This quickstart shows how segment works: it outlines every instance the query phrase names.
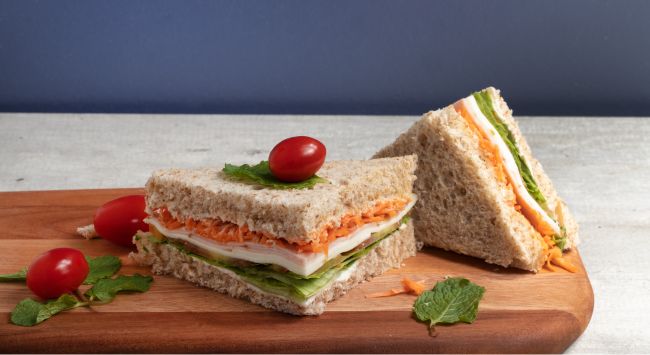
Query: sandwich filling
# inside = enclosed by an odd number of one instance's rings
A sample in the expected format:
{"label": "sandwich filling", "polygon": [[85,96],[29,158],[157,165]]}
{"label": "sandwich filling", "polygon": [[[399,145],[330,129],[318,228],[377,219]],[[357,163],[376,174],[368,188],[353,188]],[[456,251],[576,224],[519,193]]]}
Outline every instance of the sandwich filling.
{"label": "sandwich filling", "polygon": [[150,212],[150,217],[146,219],[150,226],[151,235],[147,236],[157,243],[166,243],[202,261],[227,270],[264,291],[275,294],[303,303],[319,291],[338,278],[358,260],[401,227],[409,220],[408,213],[415,203],[416,198],[414,194],[410,199],[400,199],[380,202],[364,213],[345,215],[337,226],[326,226],[321,234],[323,237],[309,245],[297,245],[264,233],[251,231],[245,226],[237,226],[229,222],[213,220],[206,221],[182,220],[176,219],[163,207]]}
{"label": "sandwich filling", "polygon": [[505,123],[497,107],[498,93],[493,89],[486,89],[456,102],[453,107],[466,121],[479,138],[481,148],[494,166],[497,177],[501,182],[513,191],[515,198],[513,202],[513,207],[526,218],[539,234],[540,241],[545,249],[547,268],[553,270],[551,263],[564,268],[569,271],[575,272],[575,267],[566,261],[562,259],[562,249],[566,241],[566,234],[562,225],[555,220],[553,213],[546,204],[546,199],[541,192],[525,159],[520,153],[513,134]]}

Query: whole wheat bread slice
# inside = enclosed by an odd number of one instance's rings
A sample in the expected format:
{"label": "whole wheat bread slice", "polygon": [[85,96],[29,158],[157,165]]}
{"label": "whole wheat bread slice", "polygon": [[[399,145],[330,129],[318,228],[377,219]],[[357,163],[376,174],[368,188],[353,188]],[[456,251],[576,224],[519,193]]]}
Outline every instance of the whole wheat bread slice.
{"label": "whole wheat bread slice", "polygon": [[[512,202],[515,197],[511,189],[507,188],[496,177],[495,167],[480,147],[479,138],[452,106],[426,113],[426,114],[391,144],[375,154],[374,158],[379,158],[409,154],[418,154],[418,162],[414,192],[420,197],[413,211],[416,238],[428,245],[484,259],[488,262],[506,267],[511,266],[538,272],[544,262],[543,246],[539,238],[539,234],[522,214],[515,210]],[[502,99],[499,108],[506,116],[506,123],[515,136],[517,144],[530,167],[551,209],[558,214],[557,218],[566,226],[568,236],[567,249],[577,244],[577,225],[556,192],[538,161],[533,159],[530,150],[505,103]]]}
{"label": "whole wheat bread slice", "polygon": [[317,174],[330,182],[316,184],[313,188],[301,190],[276,190],[231,180],[218,168],[156,170],[148,181],[145,190],[148,209],[166,207],[174,217],[181,219],[192,218],[198,220],[212,218],[241,225],[248,225],[250,230],[267,233],[292,242],[315,240],[323,227],[329,224],[337,226],[345,213],[362,213],[379,201],[411,197],[417,161],[416,155],[364,161],[336,161],[326,162]]}
{"label": "whole wheat bread slice", "polygon": [[151,265],[154,273],[159,274],[170,274],[174,276],[237,298],[241,298],[270,309],[296,315],[317,315],[324,312],[326,304],[346,294],[348,290],[363,282],[392,268],[399,268],[403,260],[415,255],[417,248],[413,233],[413,225],[410,221],[378,244],[371,252],[361,258],[353,265],[353,269],[348,278],[344,280],[335,280],[314,296],[309,304],[300,304],[289,299],[265,292],[243,281],[228,271],[204,262],[191,256],[168,244],[155,243],[144,237],[133,239],[138,249],[136,253],[131,253],[130,257],[142,265]]}

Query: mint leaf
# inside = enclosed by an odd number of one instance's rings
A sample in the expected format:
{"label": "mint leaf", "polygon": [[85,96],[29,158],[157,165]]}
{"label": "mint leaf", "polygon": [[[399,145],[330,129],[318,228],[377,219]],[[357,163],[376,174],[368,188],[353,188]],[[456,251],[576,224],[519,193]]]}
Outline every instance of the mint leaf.
{"label": "mint leaf", "polygon": [[121,267],[121,262],[119,258],[111,255],[107,255],[94,258],[86,256],[87,261],[89,266],[89,272],[83,284],[87,285],[91,285],[96,283],[101,279],[108,278],[114,275]]}
{"label": "mint leaf", "polygon": [[30,298],[22,300],[12,311],[10,320],[14,324],[21,326],[33,326],[42,322],[48,319],[54,315],[62,311],[78,307],[88,305],[84,302],[81,302],[73,296],[69,294],[64,294],[57,299],[42,303],[36,301]]}
{"label": "mint leaf", "polygon": [[26,267],[15,273],[9,274],[0,274],[0,282],[8,282],[21,281],[25,281],[26,279],[27,267]]}
{"label": "mint leaf", "polygon": [[30,298],[23,300],[17,304],[13,311],[12,310],[10,321],[14,324],[22,326],[32,326],[38,323],[37,322],[38,314],[44,305]]}
{"label": "mint leaf", "polygon": [[62,311],[78,307],[87,305],[87,302],[81,302],[75,297],[69,294],[64,294],[57,299],[53,301],[48,301],[42,308],[38,313],[36,320],[37,323],[40,323],[48,319],[54,315]]}
{"label": "mint leaf", "polygon": [[244,164],[240,166],[230,164],[226,164],[222,171],[228,176],[239,181],[256,184],[275,189],[302,189],[311,188],[320,183],[328,183],[328,180],[315,175],[303,181],[293,183],[280,181],[273,176],[270,170],[268,161],[261,161],[259,164],[251,166],[247,164]]}
{"label": "mint leaf", "polygon": [[[111,255],[106,255],[94,258],[86,256],[86,260],[89,266],[89,273],[83,284],[88,285],[94,284],[100,279],[110,277],[116,273],[121,267],[121,262],[119,258]],[[24,281],[26,278],[27,269],[26,267],[15,273],[11,274],[4,274],[0,275],[0,282]]]}
{"label": "mint leaf", "polygon": [[91,302],[96,300],[105,303],[111,302],[119,292],[144,292],[149,290],[153,278],[149,276],[144,276],[137,274],[129,276],[121,275],[114,279],[101,279],[90,289],[84,294]]}
{"label": "mint leaf", "polygon": [[477,285],[464,278],[450,278],[446,280],[437,283],[432,290],[426,291],[419,296],[414,303],[413,310],[418,320],[429,323],[430,330],[437,324],[451,324],[459,322],[472,323],[476,318],[478,311],[478,305],[485,291],[483,287]]}

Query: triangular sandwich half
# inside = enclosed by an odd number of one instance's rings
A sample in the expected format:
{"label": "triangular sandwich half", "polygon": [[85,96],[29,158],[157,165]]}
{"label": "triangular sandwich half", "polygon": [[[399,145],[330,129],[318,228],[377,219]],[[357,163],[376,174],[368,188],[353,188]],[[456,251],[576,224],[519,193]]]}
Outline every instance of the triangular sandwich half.
{"label": "triangular sandwich half", "polygon": [[571,265],[563,259],[561,251],[575,247],[578,242],[577,225],[564,203],[558,196],[549,178],[544,172],[540,163],[534,158],[509,109],[498,90],[490,87],[460,100],[448,107],[427,113],[394,142],[377,153],[375,158],[414,154],[418,155],[417,178],[414,189],[420,200],[414,209],[416,238],[429,245],[484,259],[488,262],[507,267],[514,267],[537,272],[545,265],[552,270],[555,264],[571,270]]}
{"label": "triangular sandwich half", "polygon": [[150,234],[139,234],[133,239],[139,251],[131,256],[139,263],[152,266],[155,273],[172,275],[238,298],[242,298],[271,309],[298,315],[322,314],[327,303],[343,295],[358,284],[391,268],[398,268],[404,259],[414,256],[417,248],[409,213],[416,200],[412,190],[417,157],[412,156],[365,161],[327,161],[317,174],[328,182],[319,183],[309,189],[278,190],[233,180],[216,168],[186,169],[170,169],[155,171],[147,183],[145,190]]}

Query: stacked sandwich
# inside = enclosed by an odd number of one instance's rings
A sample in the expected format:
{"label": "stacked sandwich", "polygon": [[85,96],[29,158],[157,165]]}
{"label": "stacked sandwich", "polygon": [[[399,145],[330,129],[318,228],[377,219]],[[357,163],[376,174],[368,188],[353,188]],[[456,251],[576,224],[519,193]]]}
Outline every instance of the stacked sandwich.
{"label": "stacked sandwich", "polygon": [[574,267],[562,258],[562,251],[576,246],[578,242],[577,225],[538,161],[533,158],[530,149],[513,118],[512,113],[496,89],[488,88],[460,100],[448,107],[427,113],[392,144],[379,151],[374,157],[385,157],[416,153],[419,157],[415,190],[420,200],[414,211],[416,237],[425,244],[481,258],[498,265],[515,267],[537,272],[544,266],[553,270],[558,266],[573,272]]}
{"label": "stacked sandwich", "polygon": [[233,179],[217,168],[156,170],[146,185],[146,201],[150,233],[137,235],[134,240],[139,252],[133,255],[137,262],[152,266],[155,273],[168,274],[279,311],[300,315],[322,314],[327,303],[341,296],[356,285],[391,268],[399,267],[403,260],[416,254],[416,243],[408,214],[417,200],[411,189],[415,180],[416,156],[407,156],[366,161],[327,161],[317,173],[323,181],[308,189],[273,189]]}
{"label": "stacked sandwich", "polygon": [[[578,244],[577,225],[538,161],[534,159],[507,105],[496,89],[488,88],[464,98],[445,108],[427,113],[409,129],[368,161],[324,161],[324,145],[320,157],[307,164],[298,164],[292,155],[297,150],[275,148],[285,164],[295,170],[282,175],[304,187],[301,180],[310,177],[322,164],[316,184],[304,189],[279,189],[254,183],[273,173],[273,164],[250,167],[243,175],[261,173],[258,180],[243,182],[226,173],[228,169],[163,170],[155,172],[146,185],[146,201],[150,233],[135,236],[138,253],[133,256],[142,264],[152,265],[155,273],[169,274],[278,311],[301,315],[322,313],[326,303],[338,298],[356,285],[391,268],[399,267],[403,260],[414,255],[420,243],[481,258],[490,263],[538,272],[542,267],[575,271],[575,267],[563,258],[563,251],[574,247]],[[413,207],[413,227],[408,215]]]}

